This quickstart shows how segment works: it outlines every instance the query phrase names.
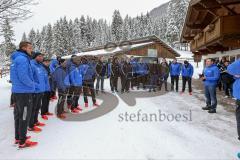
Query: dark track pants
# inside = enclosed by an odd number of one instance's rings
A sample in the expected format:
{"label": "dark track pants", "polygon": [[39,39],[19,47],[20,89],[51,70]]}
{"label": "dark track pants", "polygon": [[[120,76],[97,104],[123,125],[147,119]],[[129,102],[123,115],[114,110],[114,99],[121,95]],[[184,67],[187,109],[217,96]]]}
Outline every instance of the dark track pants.
{"label": "dark track pants", "polygon": [[84,102],[87,103],[88,103],[88,100],[89,90],[92,98],[93,105],[94,104],[96,103],[96,99],[94,87],[94,83],[91,79],[90,81],[84,81],[83,84],[83,88]]}
{"label": "dark track pants", "polygon": [[192,78],[190,77],[182,77],[183,86],[182,87],[182,92],[185,92],[186,86],[187,81],[188,83],[189,93],[192,92]]}
{"label": "dark track pants", "polygon": [[14,94],[14,98],[16,103],[16,107],[15,105],[14,110],[15,130],[15,138],[16,140],[20,140],[20,144],[24,144],[26,140],[27,129],[29,124],[30,119],[32,111],[33,103],[32,105],[33,99],[33,94]]}
{"label": "dark track pants", "polygon": [[114,76],[111,76],[110,79],[111,91],[116,91],[118,88],[118,77]]}
{"label": "dark track pants", "polygon": [[101,91],[105,90],[104,89],[104,79],[105,81],[104,77],[101,76],[97,77],[96,88],[96,89],[98,92],[100,87],[101,87]]}
{"label": "dark track pants", "polygon": [[169,90],[167,89],[167,85],[168,75],[166,75],[161,77],[160,76],[160,80],[159,89],[161,90],[163,83],[165,86],[165,91]]}
{"label": "dark track pants", "polygon": [[67,101],[67,105],[69,105],[67,106],[72,105],[73,101],[74,88],[75,90],[74,86],[70,86],[70,88],[68,90]]}
{"label": "dark track pants", "polygon": [[65,91],[58,90],[58,97],[59,95],[57,106],[57,115],[63,114],[64,112],[64,105],[66,100],[67,94],[66,96],[67,92],[63,92]]}
{"label": "dark track pants", "polygon": [[36,93],[34,94],[33,95],[33,107],[31,115],[29,124],[29,128],[33,128],[34,127],[34,123],[35,125],[38,121],[38,117],[39,111],[42,105],[41,98],[42,100],[43,93]]}
{"label": "dark track pants", "polygon": [[176,90],[178,93],[179,88],[178,85],[179,87],[179,76],[171,76],[171,89],[173,92],[174,88],[174,83],[176,83]]}
{"label": "dark track pants", "polygon": [[42,104],[41,111],[41,115],[44,115],[49,112],[49,105],[51,92],[44,92],[43,96],[42,97]]}
{"label": "dark track pants", "polygon": [[77,108],[78,107],[78,103],[80,96],[80,95],[82,91],[82,87],[75,86],[71,86],[68,93],[67,100],[67,104],[71,106],[71,109]]}
{"label": "dark track pants", "polygon": [[131,87],[132,89],[135,85],[136,87],[137,81],[137,74],[134,73],[132,76],[131,81]]}
{"label": "dark track pants", "polygon": [[155,90],[157,86],[158,78],[159,78],[158,75],[151,75],[150,78],[150,89],[149,87],[150,90],[153,89]]}
{"label": "dark track pants", "polygon": [[121,81],[122,87],[121,91],[124,92],[124,91],[128,92],[130,87],[131,78],[130,74],[129,76],[121,76]]}
{"label": "dark track pants", "polygon": [[148,77],[147,75],[138,75],[137,78],[137,87],[139,88],[140,87],[140,83],[144,84],[143,85],[144,90],[146,87],[146,85]]}

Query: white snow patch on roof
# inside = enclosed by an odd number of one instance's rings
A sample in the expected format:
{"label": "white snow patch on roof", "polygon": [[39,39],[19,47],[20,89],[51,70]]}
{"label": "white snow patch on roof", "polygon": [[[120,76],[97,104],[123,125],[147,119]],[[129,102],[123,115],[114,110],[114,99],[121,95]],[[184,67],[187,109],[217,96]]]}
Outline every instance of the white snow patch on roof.
{"label": "white snow patch on roof", "polygon": [[180,54],[180,57],[177,58],[182,58],[180,59],[185,58],[192,59],[193,57],[193,53],[189,51],[185,51],[177,50],[175,49],[176,52]]}
{"label": "white snow patch on roof", "polygon": [[[78,53],[75,55],[80,56],[96,56],[107,55],[111,55],[117,52],[124,51],[124,49],[119,47],[117,47],[117,48],[111,51],[109,51],[105,49],[96,50],[85,52]],[[153,43],[155,42],[149,42],[147,43],[136,44],[129,46],[130,47],[125,50],[127,50],[132,49],[143,46],[148,45]],[[66,56],[62,57],[62,58],[67,59],[71,58],[71,55]]]}

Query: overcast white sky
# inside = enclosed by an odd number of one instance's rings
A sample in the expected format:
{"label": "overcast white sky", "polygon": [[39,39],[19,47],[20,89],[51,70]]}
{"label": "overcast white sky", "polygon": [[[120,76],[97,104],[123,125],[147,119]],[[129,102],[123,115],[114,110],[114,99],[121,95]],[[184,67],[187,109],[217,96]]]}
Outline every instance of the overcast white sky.
{"label": "overcast white sky", "polygon": [[119,9],[123,18],[127,14],[133,17],[134,16],[142,14],[140,13],[145,13],[162,4],[170,0],[39,0],[39,5],[32,7],[34,12],[34,16],[26,21],[20,23],[14,24],[16,43],[18,43],[21,39],[23,32],[29,32],[31,28],[40,29],[48,23],[54,23],[58,19],[66,15],[69,20],[69,18],[73,19],[82,15],[88,15],[91,17],[98,19],[102,18],[106,19],[110,22],[111,21],[113,12],[115,9]]}

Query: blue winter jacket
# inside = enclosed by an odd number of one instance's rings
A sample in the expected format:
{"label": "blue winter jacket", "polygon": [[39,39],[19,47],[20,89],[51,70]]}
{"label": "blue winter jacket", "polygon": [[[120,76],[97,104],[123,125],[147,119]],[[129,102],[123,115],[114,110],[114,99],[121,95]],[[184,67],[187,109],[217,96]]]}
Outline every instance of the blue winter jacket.
{"label": "blue winter jacket", "polygon": [[135,60],[131,60],[130,63],[132,66],[133,73],[137,73],[137,62]]}
{"label": "blue winter jacket", "polygon": [[179,63],[171,63],[170,68],[170,75],[173,76],[179,76],[181,72],[181,64]]}
{"label": "blue winter jacket", "polygon": [[183,65],[182,68],[182,76],[185,77],[192,77],[194,72],[193,66],[190,64],[187,65],[189,66]]}
{"label": "blue winter jacket", "polygon": [[33,77],[33,73],[30,62],[30,57],[24,51],[18,50],[12,54],[11,59],[12,63],[10,67],[10,79],[12,83],[12,92],[15,93],[34,93],[35,91],[35,85]]}
{"label": "blue winter jacket", "polygon": [[216,86],[220,77],[220,72],[218,67],[216,67],[218,66],[214,64],[210,66],[205,68],[204,71],[204,75],[206,79],[205,78],[204,85],[207,86]]}
{"label": "blue winter jacket", "polygon": [[31,64],[33,72],[33,76],[35,84],[36,84],[35,89],[35,93],[42,93],[46,91],[48,80],[48,78],[46,78],[46,71],[42,64],[37,62],[36,60],[31,60]]}
{"label": "blue winter jacket", "polygon": [[111,75],[112,70],[112,66],[111,65],[113,64],[109,63],[107,64],[108,66],[107,67],[108,71],[107,72],[109,78]]}
{"label": "blue winter jacket", "polygon": [[83,78],[82,73],[83,75],[82,70],[82,68],[77,66],[78,65],[76,65],[72,63],[72,64],[69,70],[70,71],[69,75],[70,85],[72,86],[81,87],[82,85]]}
{"label": "blue winter jacket", "polygon": [[80,69],[82,73],[83,77],[83,79],[84,81],[93,80],[96,73],[95,74],[95,69],[93,65],[89,63],[88,64],[84,64],[80,65]]}
{"label": "blue winter jacket", "polygon": [[148,67],[146,63],[138,63],[137,66],[137,74],[142,75],[147,75],[148,73]]}
{"label": "blue winter jacket", "polygon": [[49,78],[48,70],[43,66],[44,70],[44,76],[46,84],[45,85],[45,92],[50,92],[51,90]]}
{"label": "blue winter jacket", "polygon": [[229,74],[233,75],[235,78],[236,79],[233,85],[233,96],[239,100],[240,100],[240,78],[235,77],[236,75],[240,75],[240,60],[237,60],[237,61],[229,65],[227,70]]}
{"label": "blue winter jacket", "polygon": [[50,71],[52,74],[59,65],[59,63],[57,59],[52,59],[54,60],[51,60],[49,68],[50,68]]}
{"label": "blue winter jacket", "polygon": [[55,72],[54,70],[52,77],[53,75],[53,80],[56,84],[56,86],[58,89],[58,90],[62,91],[66,91],[67,87],[71,86],[70,85],[69,75],[68,75],[66,71],[63,67],[59,66],[60,67],[56,68]]}

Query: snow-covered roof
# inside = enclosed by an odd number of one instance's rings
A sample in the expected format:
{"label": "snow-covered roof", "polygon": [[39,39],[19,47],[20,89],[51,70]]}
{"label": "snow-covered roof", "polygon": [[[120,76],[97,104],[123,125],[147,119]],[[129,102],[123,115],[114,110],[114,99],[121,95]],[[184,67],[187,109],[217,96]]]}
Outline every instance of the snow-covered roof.
{"label": "snow-covered roof", "polygon": [[[103,49],[90,51],[85,52],[77,53],[76,56],[95,56],[108,55],[112,55],[118,52],[125,51],[139,47],[145,46],[151,44],[155,43],[153,42],[149,42],[145,43],[137,44],[132,45],[127,48],[123,48],[117,47],[116,49],[109,51],[107,49]],[[62,57],[64,59],[70,59],[71,57],[71,55],[66,56]]]}
{"label": "snow-covered roof", "polygon": [[185,51],[177,50],[175,49],[176,52],[180,54],[180,58],[179,56],[178,59],[193,59],[193,53],[189,51]]}

